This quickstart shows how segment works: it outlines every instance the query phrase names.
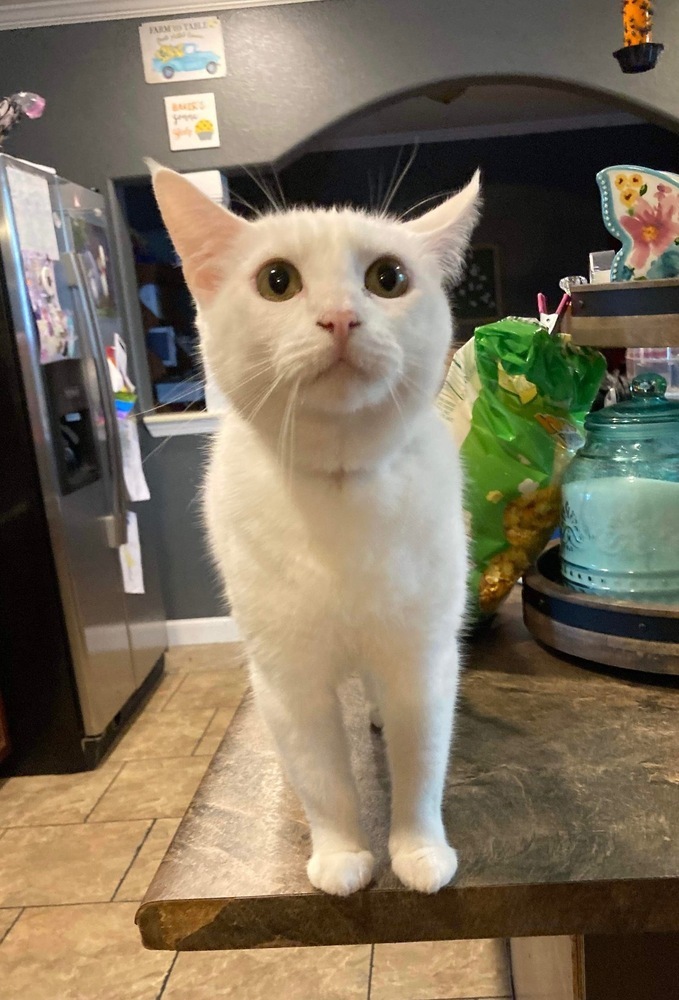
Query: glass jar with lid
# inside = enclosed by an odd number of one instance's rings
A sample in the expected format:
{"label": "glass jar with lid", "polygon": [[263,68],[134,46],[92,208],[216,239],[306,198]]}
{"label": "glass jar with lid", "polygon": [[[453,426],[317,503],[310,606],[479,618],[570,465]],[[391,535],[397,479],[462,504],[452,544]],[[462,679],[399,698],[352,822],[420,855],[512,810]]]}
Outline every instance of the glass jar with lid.
{"label": "glass jar with lid", "polygon": [[567,469],[563,481],[561,561],[563,581],[575,590],[622,600],[663,605],[679,605],[679,403],[666,400],[667,380],[654,373],[645,373],[634,378],[631,386],[632,398],[589,415],[585,422],[587,440]]}

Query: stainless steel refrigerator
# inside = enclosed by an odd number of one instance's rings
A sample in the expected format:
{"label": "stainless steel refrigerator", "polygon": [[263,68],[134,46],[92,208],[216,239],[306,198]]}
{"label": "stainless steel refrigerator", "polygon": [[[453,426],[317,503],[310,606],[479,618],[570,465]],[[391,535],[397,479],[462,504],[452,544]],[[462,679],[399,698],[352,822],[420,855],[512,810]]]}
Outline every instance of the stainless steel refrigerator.
{"label": "stainless steel refrigerator", "polygon": [[[0,154],[0,628],[0,685],[13,751],[0,769],[0,774],[72,771],[94,767],[161,673],[166,640],[165,619],[147,503],[130,501],[124,473],[119,421],[107,357],[119,336],[125,339],[112,264],[112,244],[102,196],[33,165]],[[128,540],[131,514],[139,528],[142,592],[126,593],[121,553]]]}

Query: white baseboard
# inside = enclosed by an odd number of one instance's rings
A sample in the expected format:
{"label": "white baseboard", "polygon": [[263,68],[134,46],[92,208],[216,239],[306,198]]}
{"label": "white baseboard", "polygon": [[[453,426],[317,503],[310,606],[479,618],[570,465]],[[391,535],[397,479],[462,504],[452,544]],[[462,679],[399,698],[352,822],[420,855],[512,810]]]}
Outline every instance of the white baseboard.
{"label": "white baseboard", "polygon": [[186,619],[167,620],[168,646],[196,645],[219,643],[236,643],[242,640],[235,620],[229,616],[210,617]]}

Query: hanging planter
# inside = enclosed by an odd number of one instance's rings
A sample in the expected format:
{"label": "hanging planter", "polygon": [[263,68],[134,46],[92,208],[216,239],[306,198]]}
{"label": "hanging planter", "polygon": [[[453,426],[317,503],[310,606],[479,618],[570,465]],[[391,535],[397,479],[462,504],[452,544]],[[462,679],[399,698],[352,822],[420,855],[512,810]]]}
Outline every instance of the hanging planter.
{"label": "hanging planter", "polygon": [[652,38],[653,18],[654,10],[651,0],[623,0],[622,9],[624,40],[624,46],[613,53],[624,73],[642,73],[654,68],[664,47],[661,43],[653,43]]}

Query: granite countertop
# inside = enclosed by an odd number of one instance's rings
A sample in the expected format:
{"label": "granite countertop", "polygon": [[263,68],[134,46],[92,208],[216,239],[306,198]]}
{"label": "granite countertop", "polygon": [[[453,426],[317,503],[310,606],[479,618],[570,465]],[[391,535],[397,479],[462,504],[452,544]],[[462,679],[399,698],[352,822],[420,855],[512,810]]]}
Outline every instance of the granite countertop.
{"label": "granite countertop", "polygon": [[145,946],[158,949],[196,950],[537,935],[679,931],[679,684],[676,678],[636,680],[622,674],[597,672],[539,648],[522,625],[519,597],[507,603],[495,627],[469,643],[446,799],[446,826],[461,859],[456,881],[433,897],[406,891],[390,872],[386,856],[388,789],[382,738],[370,729],[357,686],[349,686],[345,707],[353,746],[355,771],[377,861],[375,882],[366,890],[343,900],[312,890],[305,876],[310,834],[296,799],[281,774],[269,736],[247,695],[136,915]]}

